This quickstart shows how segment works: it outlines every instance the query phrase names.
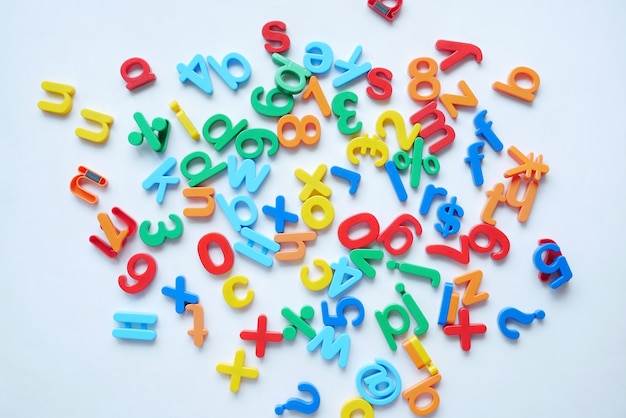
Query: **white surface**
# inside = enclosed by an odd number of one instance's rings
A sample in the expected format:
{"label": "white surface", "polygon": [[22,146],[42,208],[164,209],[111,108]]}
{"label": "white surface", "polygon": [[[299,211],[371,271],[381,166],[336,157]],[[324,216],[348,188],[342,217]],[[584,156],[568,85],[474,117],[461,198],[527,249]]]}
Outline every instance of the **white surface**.
{"label": "white surface", "polygon": [[[286,324],[279,309],[310,304],[316,308],[315,327],[321,329],[320,302],[328,296],[311,293],[300,284],[298,263],[264,269],[239,256],[231,273],[247,275],[257,296],[248,309],[237,311],[227,306],[221,295],[222,277],[211,277],[201,266],[195,248],[200,237],[211,230],[224,233],[232,244],[239,240],[219,208],[207,221],[184,218],[185,232],[181,239],[150,250],[135,236],[114,262],[88,244],[88,236],[99,233],[96,214],[118,205],[136,219],[157,221],[192,205],[181,193],[184,184],[169,190],[162,206],[140,184],[167,155],[181,159],[194,150],[208,151],[219,162],[227,157],[191,140],[167,105],[175,98],[199,128],[215,112],[250,120],[250,126],[272,128],[273,120],[260,118],[249,105],[249,94],[255,86],[272,87],[275,66],[263,48],[262,25],[271,20],[284,20],[292,44],[287,56],[300,63],[309,41],[329,42],[338,58],[347,60],[357,44],[364,46],[362,60],[392,70],[394,93],[389,103],[379,104],[366,97],[364,78],[347,87],[359,95],[357,111],[365,132],[373,132],[376,118],[384,109],[397,109],[407,118],[419,108],[406,94],[408,62],[425,55],[440,61],[446,56],[433,47],[438,38],[470,42],[480,46],[485,57],[481,65],[468,61],[440,77],[443,93],[457,93],[457,80],[466,80],[480,101],[476,109],[462,110],[453,125],[458,136],[452,148],[441,155],[442,171],[436,179],[426,179],[405,205],[398,204],[385,174],[365,158],[358,170],[364,175],[357,196],[348,196],[346,183],[327,175],[337,218],[308,249],[304,264],[318,257],[332,262],[347,251],[338,244],[335,233],[340,221],[358,211],[373,212],[385,226],[402,211],[418,216],[425,230],[403,260],[439,269],[445,282],[474,269],[484,270],[482,289],[491,295],[487,303],[470,308],[472,321],[487,324],[487,335],[472,340],[472,351],[462,352],[458,338],[446,337],[436,323],[444,284],[435,290],[423,282],[401,278],[430,321],[430,329],[422,340],[443,378],[437,388],[442,402],[434,417],[626,416],[624,334],[619,311],[626,286],[619,263],[624,253],[624,197],[615,184],[624,178],[625,136],[621,124],[625,110],[624,6],[619,1],[532,1],[514,6],[500,1],[407,2],[392,25],[367,8],[365,0],[301,2],[290,1],[174,2],[161,1],[109,2],[100,6],[68,0],[5,2],[0,8],[0,29],[4,99],[0,105],[5,147],[1,154],[3,230],[0,305],[0,417],[86,417],[274,416],[274,406],[300,394],[296,386],[308,380],[318,387],[322,401],[316,417],[338,416],[344,402],[358,395],[354,382],[358,369],[380,357],[396,365],[407,388],[428,376],[415,368],[402,349],[389,351],[372,312],[401,300],[392,288],[402,276],[379,265],[375,281],[364,280],[350,293],[364,302],[368,314],[362,328],[347,330],[353,340],[347,369],[306,350],[305,338],[268,347],[264,359],[254,357],[254,344],[239,339],[241,329],[255,329],[258,314],[268,314],[270,330],[281,330]],[[463,159],[475,138],[471,119],[480,109],[486,109],[503,144],[542,154],[552,170],[542,181],[529,222],[519,225],[511,208],[499,207],[495,219],[511,240],[511,252],[502,264],[474,254],[468,267],[426,255],[425,245],[443,242],[434,229],[436,207],[424,218],[417,213],[426,182],[446,187],[465,208],[462,233],[478,222],[487,191],[514,162],[504,151],[499,156],[485,147],[483,189],[475,188]],[[323,136],[318,146],[260,158],[261,163],[271,162],[272,172],[255,198],[259,210],[278,194],[286,195],[288,210],[299,212],[300,183],[292,174],[298,166],[310,172],[319,164],[350,166],[345,157],[346,138],[337,133],[334,117],[322,122]],[[235,94],[212,73],[215,92],[211,97],[177,79],[176,63],[188,63],[196,53],[221,58],[230,52],[240,52],[252,65],[252,79]],[[530,256],[543,236],[558,241],[574,273],[574,279],[557,293],[538,282]],[[181,274],[187,277],[188,290],[200,295],[209,335],[203,347],[195,347],[186,332],[192,325],[190,314],[178,315],[161,290]],[[136,128],[131,115],[136,111],[168,118],[173,127],[165,156],[128,144],[127,134]],[[156,312],[158,337],[153,345],[124,342],[111,337],[114,311]],[[154,283],[139,296],[125,294],[116,285],[129,257],[142,250],[155,255],[159,269]],[[498,94],[490,87],[519,65],[529,66],[541,75],[541,86],[531,106]],[[497,328],[496,315],[504,306],[545,310],[547,318],[524,329],[518,342],[507,341]],[[110,180],[96,207],[85,204],[69,192],[68,183],[82,163]],[[79,112],[85,107],[110,114],[116,118],[108,142],[100,147],[76,138],[74,129],[86,125]],[[74,108],[66,118],[43,113],[36,103],[48,97],[39,85],[45,79],[75,86]],[[118,73],[123,61],[135,55],[147,59],[158,79],[153,85],[131,94]],[[260,369],[259,380],[243,380],[239,393],[230,393],[228,378],[215,372],[217,362],[231,362],[239,347],[246,348],[246,364]],[[376,417],[413,416],[402,398],[387,407],[376,407]],[[224,175],[212,184],[229,198],[245,192],[232,190]],[[329,101],[336,93],[330,82],[340,73],[334,68],[321,82]],[[321,116],[315,103],[297,103],[294,113]],[[261,213],[256,229],[269,235],[273,222]]]}

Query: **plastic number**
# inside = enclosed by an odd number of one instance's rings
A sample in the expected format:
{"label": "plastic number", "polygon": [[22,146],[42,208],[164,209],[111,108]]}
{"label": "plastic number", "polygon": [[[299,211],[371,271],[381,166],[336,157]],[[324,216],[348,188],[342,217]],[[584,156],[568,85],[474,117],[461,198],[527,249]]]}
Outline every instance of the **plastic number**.
{"label": "plastic number", "polygon": [[167,229],[164,221],[159,221],[157,225],[157,232],[153,233],[150,233],[151,222],[146,220],[140,224],[139,231],[140,237],[145,244],[153,247],[162,245],[166,239],[177,239],[183,234],[183,223],[180,217],[174,214],[170,214],[169,218],[174,224],[174,229]]}
{"label": "plastic number", "polygon": [[[146,253],[138,253],[131,257],[128,262],[127,267],[128,274],[137,282],[133,284],[129,284],[127,277],[124,275],[120,275],[118,279],[118,284],[122,290],[128,293],[135,294],[143,291],[153,280],[156,274],[157,266],[155,259],[150,255]],[[146,270],[142,273],[137,273],[137,264],[142,261],[146,264]]]}
{"label": "plastic number", "polygon": [[[277,88],[274,88],[268,91],[264,104],[260,102],[260,97],[264,92],[264,88],[261,85],[253,90],[251,97],[251,104],[255,111],[262,115],[270,117],[280,117],[291,112],[294,105],[294,100],[292,95],[286,94]],[[282,106],[277,106],[274,102],[274,97],[278,95],[285,97],[288,102]]]}
{"label": "plastic number", "polygon": [[[260,156],[264,150],[264,139],[270,142],[271,146],[267,153],[268,157],[275,155],[279,148],[279,143],[277,135],[273,132],[267,129],[261,128],[255,128],[253,129],[247,129],[239,134],[236,139],[236,149],[238,154],[245,159],[254,159]],[[252,141],[256,144],[256,148],[252,153],[245,150],[244,143],[247,141]]]}
{"label": "plastic number", "polygon": [[[434,59],[425,57],[415,59],[409,64],[408,71],[412,79],[409,84],[408,89],[409,96],[416,101],[430,101],[434,99],[439,95],[441,87],[440,82],[436,77],[438,66]],[[428,85],[432,91],[427,95],[421,95],[419,92],[419,86],[423,84]],[[422,65],[427,64],[427,71],[420,71],[420,65]]]}
{"label": "plastic number", "polygon": [[[338,238],[342,245],[351,250],[365,247],[375,241],[382,243],[387,251],[391,254],[398,255],[405,253],[411,246],[414,240],[412,230],[404,223],[409,223],[415,228],[415,235],[420,236],[422,233],[422,227],[420,223],[416,218],[409,214],[402,214],[395,219],[384,231],[380,232],[380,228],[379,223],[375,216],[369,213],[359,213],[346,219],[339,225],[338,232]],[[367,225],[368,231],[364,236],[354,239],[349,236],[350,230],[360,224]],[[402,234],[404,237],[404,243],[398,248],[392,247],[392,241],[397,234]]]}
{"label": "plastic number", "polygon": [[351,322],[354,327],[358,326],[363,322],[364,316],[364,307],[360,300],[359,300],[354,297],[343,297],[338,302],[336,308],[337,315],[335,316],[330,315],[328,308],[328,304],[325,300],[321,302],[321,307],[324,325],[336,327],[337,326],[347,326],[347,319],[345,313],[349,307],[355,307],[359,314]]}
{"label": "plastic number", "polygon": [[[494,260],[500,260],[506,257],[510,248],[510,242],[508,238],[504,233],[494,226],[487,224],[478,224],[472,228],[469,234],[469,244],[472,250],[481,253],[487,253],[492,251],[496,245],[499,245],[500,251],[491,253],[491,258]],[[478,236],[482,234],[486,236],[488,240],[488,245],[484,247],[480,245],[477,241]]]}
{"label": "plastic number", "polygon": [[376,125],[376,130],[377,134],[381,139],[385,139],[387,133],[385,129],[385,123],[389,122],[394,126],[399,146],[403,151],[409,151],[412,147],[421,129],[421,124],[417,123],[412,126],[410,133],[406,128],[404,120],[402,116],[399,112],[393,110],[389,110],[382,113],[377,120]]}
{"label": "plastic number", "polygon": [[[283,115],[279,120],[277,127],[278,139],[282,146],[289,148],[294,148],[303,143],[307,145],[314,145],[319,141],[321,134],[321,129],[319,121],[315,116],[309,115],[305,115],[302,119],[298,119],[294,114]],[[292,126],[295,130],[295,137],[291,139],[285,138],[284,134],[285,126]],[[308,133],[311,126],[313,130],[312,136]]]}
{"label": "plastic number", "polygon": [[322,89],[316,76],[311,76],[309,80],[308,84],[306,88],[302,93],[302,100],[308,100],[312,95],[316,102],[323,116],[328,117],[331,115],[331,109],[329,105],[325,95]]}
{"label": "plastic number", "polygon": [[[220,114],[216,114],[206,121],[203,127],[202,133],[204,138],[209,144],[213,144],[216,151],[220,151],[238,135],[242,131],[247,127],[248,123],[247,119],[243,119],[234,126],[233,127],[232,122],[226,115]],[[211,131],[216,123],[219,122],[224,125],[225,130],[219,137],[214,137],[211,135]]]}
{"label": "plastic number", "polygon": [[[406,252],[411,246],[413,242],[413,233],[408,226],[402,224],[409,223],[414,227],[416,236],[420,236],[422,233],[422,228],[420,223],[416,218],[409,214],[402,214],[393,221],[388,228],[383,231],[377,239],[377,241],[383,244],[388,252],[393,255],[400,255]],[[397,234],[402,234],[404,237],[404,244],[398,248],[394,248],[392,245],[392,241]]]}
{"label": "plastic number", "polygon": [[[510,247],[510,243],[508,237],[501,231],[492,225],[484,224],[478,224],[471,229],[468,235],[464,235],[460,236],[461,250],[456,250],[451,247],[444,245],[431,245],[426,247],[426,253],[434,255],[439,255],[451,258],[456,261],[463,264],[468,264],[470,259],[470,249],[480,253],[487,253],[493,250],[497,244],[500,246],[500,251],[491,253],[491,258],[496,261],[505,258],[509,251]],[[488,240],[487,246],[480,245],[477,241],[480,234],[487,236]]]}
{"label": "plastic number", "polygon": [[[225,236],[218,233],[208,233],[201,238],[198,243],[198,252],[201,263],[207,272],[215,275],[219,275],[229,272],[234,263],[234,252]],[[219,265],[213,262],[209,253],[209,248],[211,244],[216,244],[222,253],[223,259],[222,263]]]}
{"label": "plastic number", "polygon": [[469,238],[466,234],[459,237],[461,245],[461,250],[457,250],[449,246],[437,244],[438,245],[430,245],[426,247],[426,253],[433,255],[439,255],[451,258],[455,261],[464,264],[468,264],[470,258],[469,249]]}
{"label": "plastic number", "polygon": [[338,130],[345,135],[350,135],[358,133],[362,127],[362,121],[357,121],[351,128],[348,124],[349,120],[355,118],[357,113],[355,110],[349,110],[345,108],[347,101],[356,104],[358,101],[358,97],[355,93],[348,91],[344,91],[335,96],[332,101],[332,112],[338,117],[337,124]]}
{"label": "plastic number", "polygon": [[[365,247],[375,241],[379,233],[380,229],[379,223],[375,216],[369,213],[359,213],[346,219],[339,225],[338,232],[338,238],[342,245],[351,250]],[[359,238],[354,239],[349,236],[349,231],[358,224],[363,224],[367,225],[368,230],[367,234]]]}

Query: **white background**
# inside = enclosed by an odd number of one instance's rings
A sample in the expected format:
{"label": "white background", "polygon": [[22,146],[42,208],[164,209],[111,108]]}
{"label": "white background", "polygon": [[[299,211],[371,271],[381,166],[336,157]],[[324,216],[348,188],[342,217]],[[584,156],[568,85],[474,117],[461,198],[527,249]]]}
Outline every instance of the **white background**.
{"label": "white background", "polygon": [[[370,10],[364,0],[186,2],[150,1],[92,3],[66,0],[53,2],[27,1],[4,3],[0,8],[3,150],[0,154],[3,227],[0,304],[0,417],[87,417],[274,416],[274,406],[300,394],[296,384],[306,380],[316,385],[322,397],[318,417],[338,417],[343,403],[358,395],[354,382],[358,369],[380,357],[396,365],[406,388],[428,377],[427,371],[417,370],[401,347],[394,353],[387,348],[372,312],[401,301],[393,287],[401,278],[429,320],[431,329],[421,339],[442,376],[438,417],[626,416],[624,338],[621,311],[626,286],[620,261],[624,255],[624,198],[617,186],[624,177],[625,136],[622,124],[625,107],[624,7],[619,1],[531,1],[520,3],[493,1],[407,2],[391,24]],[[231,243],[240,240],[219,208],[206,220],[184,218],[184,236],[153,250],[134,236],[115,261],[107,258],[88,243],[88,236],[101,233],[95,216],[117,205],[139,221],[160,221],[195,204],[181,195],[187,179],[168,191],[162,206],[140,184],[165,158],[202,150],[222,162],[235,146],[218,155],[205,141],[192,141],[167,105],[176,98],[198,128],[216,112],[236,120],[246,117],[252,127],[275,128],[275,120],[258,116],[248,103],[255,86],[272,87],[276,67],[263,47],[262,26],[270,20],[284,20],[292,44],[287,57],[301,63],[308,42],[328,42],[338,59],[347,60],[357,45],[363,45],[361,61],[392,70],[394,93],[386,104],[367,98],[364,78],[346,87],[359,95],[357,110],[364,132],[374,133],[375,120],[383,110],[396,109],[407,118],[421,107],[407,96],[407,64],[416,57],[446,58],[433,46],[439,38],[479,45],[485,58],[480,65],[470,60],[439,76],[443,93],[458,93],[457,82],[465,79],[480,101],[476,109],[462,109],[453,126],[458,136],[452,148],[440,155],[442,170],[436,178],[426,178],[405,204],[398,203],[386,175],[366,156],[358,168],[363,177],[358,193],[350,197],[346,183],[327,174],[336,216],[331,227],[321,232],[301,263],[311,266],[316,257],[332,262],[348,252],[337,241],[336,228],[343,219],[361,210],[374,213],[384,227],[404,211],[420,219],[425,231],[402,260],[439,269],[443,284],[437,289],[379,265],[375,280],[364,279],[350,292],[364,303],[367,317],[360,329],[347,328],[353,342],[347,369],[306,350],[305,338],[268,347],[264,359],[254,357],[254,344],[239,339],[241,329],[255,329],[258,314],[267,314],[269,330],[282,330],[287,324],[280,314],[281,307],[315,306],[314,328],[322,329],[320,303],[328,295],[307,291],[299,280],[300,263],[279,263],[267,270],[239,256],[230,274],[212,278],[199,263],[196,246],[201,236],[214,230],[225,234]],[[425,254],[425,245],[444,242],[435,229],[436,205],[425,218],[417,212],[427,183],[445,187],[465,209],[461,233],[467,233],[479,220],[486,193],[515,162],[504,151],[497,154],[485,146],[484,187],[474,188],[464,157],[475,140],[472,118],[484,108],[504,146],[543,154],[551,172],[543,179],[528,223],[518,223],[513,209],[501,206],[496,210],[497,226],[511,238],[511,253],[502,263],[474,254],[468,267]],[[301,183],[292,174],[298,166],[311,173],[321,163],[356,169],[344,157],[348,138],[338,133],[334,116],[324,121],[315,104],[298,101],[294,113],[322,118],[321,143],[260,158],[258,163],[270,163],[273,171],[254,198],[259,210],[283,193],[290,211],[299,212]],[[471,352],[462,351],[457,337],[447,337],[436,323],[444,282],[478,268],[485,273],[480,289],[491,293],[487,302],[470,308],[472,321],[487,324],[487,335],[473,339]],[[195,54],[211,55],[219,60],[231,51],[241,53],[252,65],[252,78],[234,93],[212,72],[215,92],[211,96],[178,81],[176,63],[188,63]],[[556,292],[539,281],[531,258],[539,237],[557,240],[574,273],[573,280]],[[172,300],[160,294],[162,286],[173,286],[176,275],[186,275],[188,290],[201,296],[209,337],[198,349],[186,333],[193,323],[190,314],[176,314]],[[173,125],[165,155],[128,144],[127,133],[137,129],[131,116],[135,112],[168,118]],[[116,311],[156,312],[158,339],[152,344],[119,341],[111,336]],[[126,295],[116,283],[133,253],[149,251],[158,261],[158,273],[152,285],[141,295]],[[532,67],[542,78],[536,99],[531,105],[499,94],[490,87],[519,65]],[[517,343],[506,339],[497,328],[497,313],[507,305],[528,312],[543,308],[546,318],[525,328]],[[39,85],[46,79],[75,86],[74,108],[66,118],[39,111],[37,101],[49,99]],[[71,195],[68,185],[80,164],[108,177],[109,186],[96,189],[101,201],[94,207]],[[86,107],[115,117],[109,140],[101,146],[76,138],[74,129],[87,126],[79,111]],[[132,93],[126,89],[118,68],[134,55],[147,59],[157,77],[156,83]],[[228,307],[220,294],[223,281],[235,273],[247,276],[256,295],[250,307],[240,311]],[[231,363],[238,347],[246,350],[246,364],[259,369],[258,380],[244,380],[238,393],[228,391],[229,379],[214,370],[217,362]],[[390,406],[376,407],[376,417],[413,416],[401,397]],[[225,174],[210,183],[229,199],[246,191],[230,189]],[[330,83],[340,72],[334,68],[320,81],[329,101],[338,92]],[[255,229],[268,235],[273,232],[273,221],[261,213]],[[307,229],[302,221],[288,231]],[[388,141],[393,151],[397,149],[393,135]],[[455,247],[459,236],[447,240]]]}

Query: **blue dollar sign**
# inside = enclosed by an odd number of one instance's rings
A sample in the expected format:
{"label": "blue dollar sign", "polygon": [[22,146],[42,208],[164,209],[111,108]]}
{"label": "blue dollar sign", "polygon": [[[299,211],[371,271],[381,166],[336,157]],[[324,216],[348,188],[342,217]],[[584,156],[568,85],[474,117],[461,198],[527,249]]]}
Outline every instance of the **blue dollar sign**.
{"label": "blue dollar sign", "polygon": [[435,224],[435,229],[440,232],[443,238],[446,238],[450,235],[456,234],[460,228],[460,219],[464,214],[463,208],[456,204],[456,196],[453,196],[449,203],[440,205],[437,211],[437,214],[442,224]]}

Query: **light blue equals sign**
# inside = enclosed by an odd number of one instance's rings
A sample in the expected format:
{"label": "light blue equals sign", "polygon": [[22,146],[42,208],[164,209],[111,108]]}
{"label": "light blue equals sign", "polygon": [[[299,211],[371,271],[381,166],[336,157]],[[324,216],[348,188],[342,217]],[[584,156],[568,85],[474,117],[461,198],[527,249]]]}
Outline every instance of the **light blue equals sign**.
{"label": "light blue equals sign", "polygon": [[118,312],[113,315],[113,319],[118,322],[123,323],[125,327],[115,328],[112,333],[115,338],[148,341],[153,341],[156,337],[156,330],[148,329],[148,325],[154,325],[157,321],[158,318],[156,314],[146,313],[122,312]]}

